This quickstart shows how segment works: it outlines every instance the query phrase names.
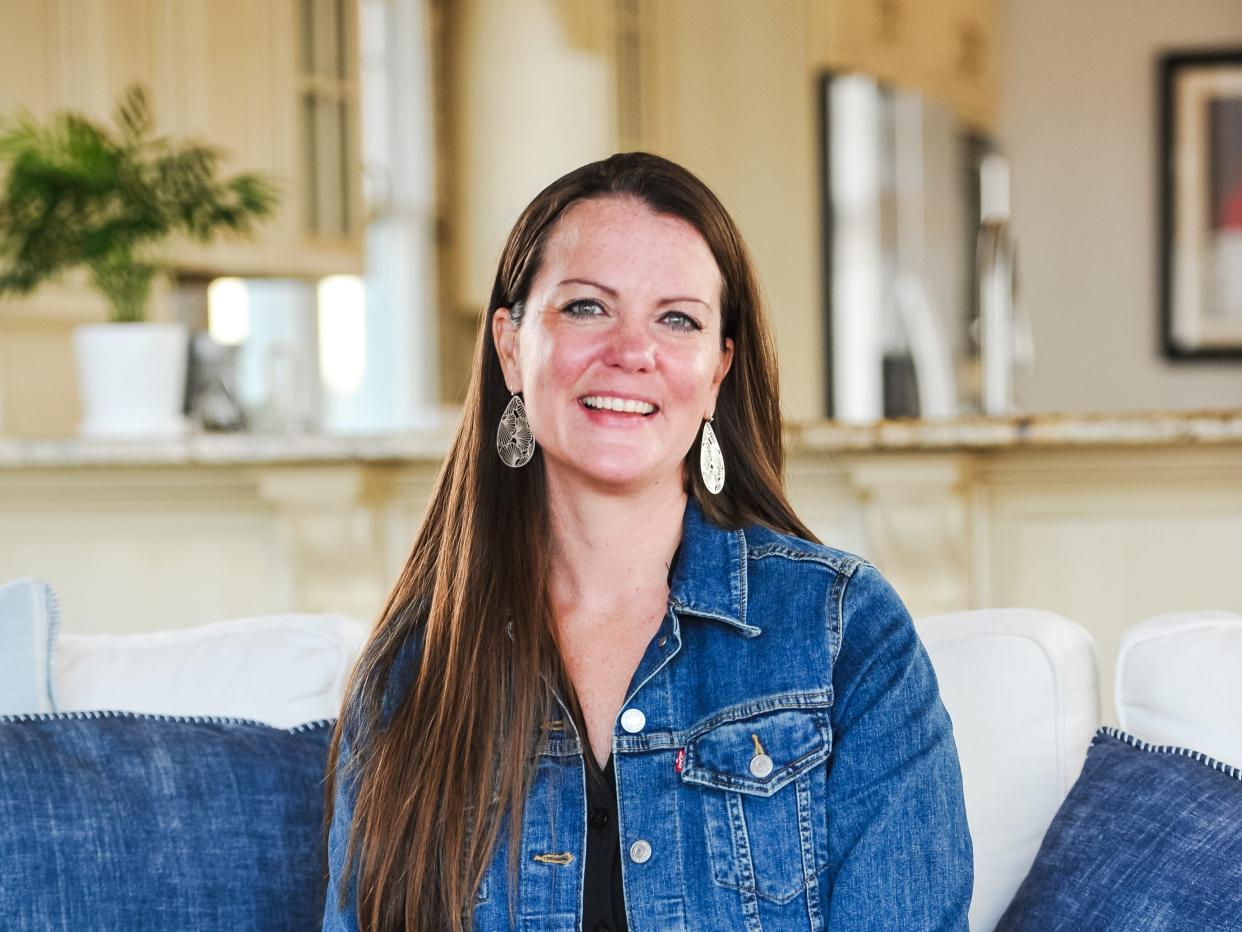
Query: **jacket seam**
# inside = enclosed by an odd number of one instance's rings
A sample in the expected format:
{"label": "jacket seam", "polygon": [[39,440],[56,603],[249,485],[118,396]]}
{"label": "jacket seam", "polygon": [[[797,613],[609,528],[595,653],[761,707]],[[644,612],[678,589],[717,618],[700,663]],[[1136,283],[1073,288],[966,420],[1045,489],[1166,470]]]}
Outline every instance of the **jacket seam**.
{"label": "jacket seam", "polygon": [[741,624],[747,627],[754,627],[747,622],[748,612],[749,566],[748,561],[750,552],[749,543],[743,530],[739,529],[738,533],[739,579],[738,619]]}
{"label": "jacket seam", "polygon": [[858,558],[815,549],[800,548],[781,543],[768,543],[750,547],[749,556],[756,560],[771,556],[779,556],[796,561],[813,562],[847,574],[851,573],[855,567],[863,561]]}
{"label": "jacket seam", "polygon": [[[624,754],[638,753],[681,748],[720,725],[746,720],[755,716],[775,712],[795,711],[809,714],[828,713],[834,701],[831,685],[823,689],[777,694],[749,704],[741,704],[722,710],[683,729],[645,732],[639,735],[614,735],[614,751]],[[562,748],[561,753],[547,756],[571,756],[572,752]]]}
{"label": "jacket seam", "polygon": [[835,604],[829,613],[829,646],[832,667],[834,671],[841,646],[846,635],[844,603],[848,585],[859,567],[871,565],[861,560],[855,560],[850,563],[847,571],[840,574],[834,582],[833,593]]}

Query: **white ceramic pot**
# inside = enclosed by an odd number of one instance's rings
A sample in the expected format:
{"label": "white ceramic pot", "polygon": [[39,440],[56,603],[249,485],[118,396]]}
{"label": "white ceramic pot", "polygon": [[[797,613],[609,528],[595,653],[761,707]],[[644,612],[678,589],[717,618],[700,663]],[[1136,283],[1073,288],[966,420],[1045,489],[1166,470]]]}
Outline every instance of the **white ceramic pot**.
{"label": "white ceramic pot", "polygon": [[127,323],[85,324],[74,329],[74,342],[79,390],[83,414],[78,431],[83,436],[112,437],[171,437],[183,435],[188,430],[188,421],[183,414],[186,386],[189,330],[187,326],[177,323]]}

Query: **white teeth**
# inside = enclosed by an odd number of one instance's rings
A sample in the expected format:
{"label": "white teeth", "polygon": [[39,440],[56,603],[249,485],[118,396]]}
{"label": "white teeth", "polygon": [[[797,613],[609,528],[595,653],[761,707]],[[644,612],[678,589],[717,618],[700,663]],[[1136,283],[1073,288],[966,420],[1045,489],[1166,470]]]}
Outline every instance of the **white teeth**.
{"label": "white teeth", "polygon": [[626,413],[650,414],[656,410],[656,405],[632,399],[624,399],[607,396],[587,396],[581,399],[588,408],[607,410]]}

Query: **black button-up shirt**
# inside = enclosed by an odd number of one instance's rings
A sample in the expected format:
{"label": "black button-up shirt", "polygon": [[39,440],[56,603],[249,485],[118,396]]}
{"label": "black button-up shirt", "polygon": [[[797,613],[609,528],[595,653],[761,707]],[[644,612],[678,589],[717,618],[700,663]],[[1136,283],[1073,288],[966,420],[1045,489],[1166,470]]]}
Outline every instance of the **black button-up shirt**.
{"label": "black button-up shirt", "polygon": [[617,796],[613,760],[610,755],[601,780],[589,775],[587,781],[588,826],[583,895],[583,932],[623,932],[627,930],[622,879],[620,840],[617,822]]}

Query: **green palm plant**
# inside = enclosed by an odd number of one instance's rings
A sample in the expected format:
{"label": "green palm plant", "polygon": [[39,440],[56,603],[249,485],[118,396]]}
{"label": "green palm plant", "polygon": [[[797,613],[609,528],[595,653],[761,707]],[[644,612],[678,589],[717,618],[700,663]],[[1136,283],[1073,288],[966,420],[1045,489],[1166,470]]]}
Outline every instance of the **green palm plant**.
{"label": "green palm plant", "polygon": [[158,248],[179,232],[206,243],[218,232],[250,234],[256,221],[272,214],[279,197],[270,177],[249,172],[224,179],[216,177],[225,152],[215,147],[153,135],[153,121],[146,91],[137,84],[126,89],[115,114],[115,132],[74,112],[60,112],[41,125],[25,111],[0,128],[0,165],[9,168],[0,195],[0,294],[25,294],[76,266],[86,266],[91,283],[106,298],[112,322],[142,321],[155,278],[169,269]]}

